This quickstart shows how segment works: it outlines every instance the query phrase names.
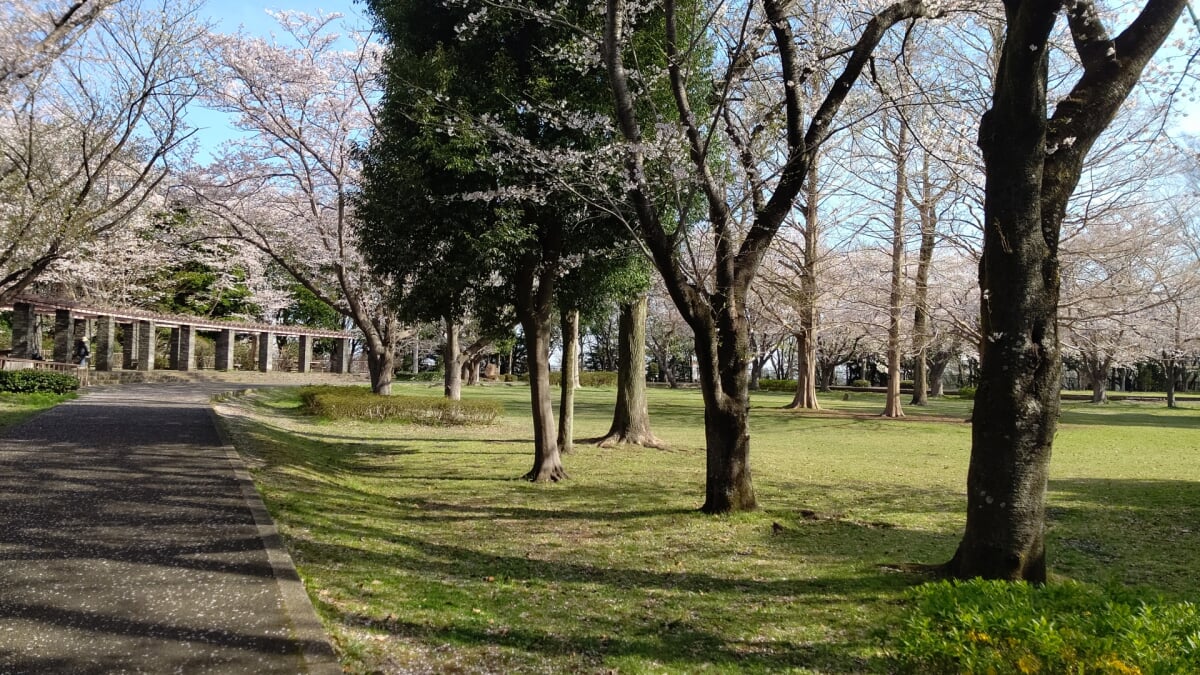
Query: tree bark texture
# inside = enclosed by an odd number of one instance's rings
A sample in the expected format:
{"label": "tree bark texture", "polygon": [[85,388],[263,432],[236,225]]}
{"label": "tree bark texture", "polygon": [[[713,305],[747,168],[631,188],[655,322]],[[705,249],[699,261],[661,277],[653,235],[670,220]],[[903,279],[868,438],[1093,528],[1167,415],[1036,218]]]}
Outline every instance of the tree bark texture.
{"label": "tree bark texture", "polygon": [[817,263],[820,233],[819,212],[820,193],[819,188],[819,156],[815,154],[809,166],[805,191],[806,201],[804,205],[805,225],[803,233],[804,255],[801,279],[800,331],[795,333],[798,361],[797,387],[793,400],[786,408],[820,410],[817,396],[817,324],[818,272]]}
{"label": "tree bark texture", "polygon": [[757,507],[750,471],[749,444],[747,349],[748,330],[742,313],[725,311],[717,315],[729,324],[722,330],[711,324],[699,330],[694,328],[696,349],[704,408],[706,445],[706,497],[701,511],[712,514],[751,510]]}
{"label": "tree bark texture", "polygon": [[1166,393],[1167,407],[1173,409],[1177,407],[1176,394],[1176,383],[1179,376],[1178,358],[1170,358],[1165,361],[1166,387]]}
{"label": "tree bark texture", "polygon": [[[986,171],[984,241],[980,267],[982,344],[979,381],[972,424],[972,446],[967,485],[967,516],[963,538],[946,568],[949,575],[1044,582],[1046,578],[1044,506],[1052,444],[1058,414],[1061,359],[1057,330],[1059,290],[1058,244],[1067,202],[1078,182],[1087,152],[1115,115],[1184,8],[1184,0],[1149,0],[1128,28],[1114,40],[1108,36],[1093,1],[1077,0],[1064,10],[1065,3],[1036,0],[1006,0],[1007,28],[995,83],[992,106],[981,121],[979,139]],[[1065,12],[1083,73],[1072,90],[1047,118],[1047,81],[1049,37],[1060,12]]]}
{"label": "tree bark texture", "polygon": [[817,364],[815,339],[810,339],[808,331],[802,331],[795,334],[796,347],[799,358],[797,378],[797,387],[792,401],[784,408],[819,410],[820,406],[816,396],[817,388]]}
{"label": "tree bark texture", "polygon": [[374,322],[364,318],[365,322],[372,330],[364,330],[365,343],[364,344],[373,394],[388,395],[392,394],[392,385],[394,374],[395,351],[399,336],[399,323],[395,315],[389,312],[385,312]]}
{"label": "tree bark texture", "polygon": [[561,330],[563,342],[563,348],[560,387],[560,403],[557,441],[560,453],[566,454],[573,450],[573,426],[574,398],[578,380],[579,360],[579,310],[562,310],[561,315]]}
{"label": "tree bark texture", "polygon": [[904,235],[905,197],[907,190],[908,127],[906,122],[901,118],[898,122],[898,134],[893,151],[896,167],[896,181],[894,194],[890,292],[889,297],[889,321],[887,354],[888,374],[885,407],[882,416],[892,418],[904,417],[901,400],[901,319],[903,308],[905,245]]}
{"label": "tree bark texture", "polygon": [[540,255],[529,252],[519,264],[516,277],[516,313],[524,334],[529,377],[535,452],[533,467],[523,478],[535,482],[557,481],[568,478],[561,460],[553,411],[552,389],[549,376],[549,358],[555,281],[561,247],[561,230],[556,223],[541,226],[539,233]]}
{"label": "tree bark texture", "polygon": [[913,349],[915,365],[914,372],[914,392],[911,405],[927,406],[930,384],[929,351],[929,330],[928,283],[936,240],[937,218],[935,193],[931,184],[929,149],[925,149],[922,155],[920,198],[917,202],[921,238],[914,289]]}
{"label": "tree bark texture", "polygon": [[943,380],[945,371],[951,359],[954,355],[948,352],[939,352],[928,359],[928,370],[929,396],[936,398],[944,396],[944,385]]}
{"label": "tree bark texture", "polygon": [[645,371],[647,296],[642,296],[632,302],[621,304],[619,315],[618,342],[618,369],[617,396],[612,423],[609,430],[598,442],[601,447],[609,447],[622,444],[630,444],[659,448],[664,446],[651,432],[646,396]]}
{"label": "tree bark texture", "polygon": [[461,400],[462,374],[460,354],[459,326],[453,318],[446,316],[444,320],[445,330],[445,340],[443,350],[444,384],[444,395],[447,399],[456,401]]}
{"label": "tree bark texture", "polygon": [[1092,403],[1100,404],[1108,402],[1107,394],[1109,373],[1112,367],[1112,359],[1097,352],[1085,353],[1080,358],[1083,368],[1088,375],[1089,380],[1092,391]]}
{"label": "tree bark texture", "polygon": [[1097,353],[1084,353],[1080,358],[1092,387],[1092,404],[1106,404],[1109,400],[1109,372],[1112,368],[1112,359]]}
{"label": "tree bark texture", "polygon": [[567,477],[562,464],[558,445],[553,412],[552,387],[549,377],[549,356],[551,333],[548,321],[530,323],[522,322],[529,366],[529,377],[534,429],[535,455],[533,468],[523,477],[533,482],[559,481]]}

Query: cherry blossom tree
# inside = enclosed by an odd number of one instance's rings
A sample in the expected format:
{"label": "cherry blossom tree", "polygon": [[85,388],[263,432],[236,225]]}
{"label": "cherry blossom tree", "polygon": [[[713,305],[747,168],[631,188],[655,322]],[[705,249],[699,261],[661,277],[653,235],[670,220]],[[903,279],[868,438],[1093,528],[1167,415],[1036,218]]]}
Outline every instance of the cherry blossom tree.
{"label": "cherry blossom tree", "polygon": [[[803,186],[814,155],[835,125],[839,110],[889,28],[900,22],[928,16],[937,11],[924,2],[909,1],[890,4],[864,22],[833,20],[832,26],[845,25],[845,31],[833,30],[842,59],[836,76],[808,118],[800,91],[813,70],[804,63],[824,54],[824,42],[810,52],[799,47],[798,35],[821,33],[802,16],[789,14],[790,8],[773,0],[716,7],[708,40],[698,40],[701,21],[685,15],[675,0],[665,0],[666,38],[662,43],[675,107],[668,119],[685,140],[690,159],[687,174],[704,197],[713,249],[713,275],[703,279],[688,274],[680,248],[684,226],[676,203],[661,199],[647,172],[646,139],[636,111],[645,105],[626,65],[637,62],[630,42],[640,9],[620,0],[608,0],[602,53],[614,98],[619,129],[624,139],[629,198],[637,217],[636,225],[675,304],[694,334],[705,408],[707,461],[704,513],[722,513],[756,508],[749,461],[747,370],[748,328],[744,315],[748,291],[762,261]],[[692,69],[691,51],[699,45],[713,45],[720,55],[716,72]],[[718,97],[711,115],[701,118],[694,89],[698,82]],[[730,148],[728,170],[714,171],[718,145]],[[782,115],[778,108],[738,105],[743,101],[782,101]],[[741,233],[739,212],[750,214]],[[736,185],[725,180],[727,175],[740,177]]]}
{"label": "cherry blossom tree", "polygon": [[[964,536],[944,571],[955,577],[982,577],[1040,582],[1045,580],[1045,502],[1050,454],[1058,416],[1061,356],[1057,329],[1060,267],[1059,246],[1063,219],[1090,150],[1133,90],[1150,59],[1170,33],[1184,8],[1185,0],[1147,0],[1121,33],[1111,35],[1096,3],[1089,0],[1045,2],[1041,0],[1005,0],[1006,31],[996,76],[991,107],[980,122],[979,142],[985,162],[986,184],[984,236],[980,273],[982,334],[980,384],[976,398]],[[1050,36],[1060,18],[1066,18],[1077,60],[1065,64],[1070,73],[1063,80],[1069,92],[1049,111]]]}
{"label": "cherry blossom tree", "polygon": [[276,41],[242,35],[210,34],[208,52],[216,71],[214,80],[222,84],[205,93],[205,103],[230,115],[243,137],[225,144],[208,165],[194,168],[180,187],[177,198],[205,217],[205,224],[215,229],[208,236],[245,241],[265,254],[315,296],[339,311],[363,334],[373,392],[390,394],[396,345],[403,336],[399,320],[387,303],[387,281],[368,270],[357,244],[357,222],[351,200],[359,173],[353,152],[374,125],[379,49],[369,31],[350,27],[338,33],[339,14],[313,16],[297,12],[275,13],[281,32]]}
{"label": "cherry blossom tree", "polygon": [[[184,124],[184,110],[197,94],[201,30],[193,3],[129,1],[97,14],[99,6],[83,2],[61,25],[67,32],[52,40],[56,46],[33,47],[34,56],[16,58],[0,111],[0,229],[5,243],[0,248],[0,303],[9,300],[55,266],[86,258],[86,252],[150,210],[163,208],[158,193],[191,133]],[[93,27],[78,37],[85,22]]]}
{"label": "cherry blossom tree", "polygon": [[7,0],[0,4],[0,25],[5,26],[0,36],[0,100],[6,100],[14,86],[46,69],[75,43],[103,14],[106,9],[115,4],[119,0],[58,0],[51,2],[37,2],[33,0]]}

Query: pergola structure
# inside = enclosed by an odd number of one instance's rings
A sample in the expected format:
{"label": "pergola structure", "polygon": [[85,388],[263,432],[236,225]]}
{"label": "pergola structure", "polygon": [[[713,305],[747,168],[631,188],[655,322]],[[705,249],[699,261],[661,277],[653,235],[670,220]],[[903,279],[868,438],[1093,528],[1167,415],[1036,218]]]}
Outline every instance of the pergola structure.
{"label": "pergola structure", "polygon": [[170,369],[184,371],[196,370],[195,346],[198,331],[216,333],[216,370],[234,370],[234,343],[237,335],[249,335],[257,344],[257,369],[265,373],[274,369],[277,357],[276,337],[297,337],[299,345],[297,369],[301,372],[311,372],[313,364],[313,342],[320,337],[334,339],[334,348],[328,371],[336,373],[349,373],[352,335],[345,331],[334,331],[294,326],[206,320],[202,317],[163,314],[141,310],[98,307],[63,299],[34,296],[19,296],[12,301],[13,321],[12,358],[31,359],[41,351],[43,316],[53,316],[53,361],[69,363],[77,339],[95,338],[92,362],[96,371],[110,371],[118,368],[117,349],[119,329],[121,350],[119,366],[126,370],[152,371],[155,367],[157,335],[159,329],[170,329],[168,364]]}

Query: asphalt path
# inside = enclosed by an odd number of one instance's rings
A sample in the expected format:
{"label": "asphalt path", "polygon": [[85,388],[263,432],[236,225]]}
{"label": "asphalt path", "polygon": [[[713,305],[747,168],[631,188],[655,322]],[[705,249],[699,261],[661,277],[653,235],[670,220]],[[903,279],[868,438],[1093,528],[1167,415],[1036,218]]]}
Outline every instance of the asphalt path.
{"label": "asphalt path", "polygon": [[0,438],[0,673],[336,673],[339,669],[291,563],[236,454],[221,439],[209,403],[211,395],[236,385],[198,383],[119,385],[95,390],[5,431]]}

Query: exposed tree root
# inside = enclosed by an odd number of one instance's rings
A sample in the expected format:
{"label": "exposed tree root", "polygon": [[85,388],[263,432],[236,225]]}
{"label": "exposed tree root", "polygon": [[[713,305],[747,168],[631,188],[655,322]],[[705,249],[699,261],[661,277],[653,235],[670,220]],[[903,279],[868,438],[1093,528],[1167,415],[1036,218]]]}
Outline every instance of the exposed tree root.
{"label": "exposed tree root", "polygon": [[819,404],[814,403],[811,405],[803,405],[794,401],[781,407],[781,409],[790,410],[822,410]]}
{"label": "exposed tree root", "polygon": [[536,483],[541,482],[557,482],[570,478],[561,465],[546,465],[541,467],[536,467],[522,477],[521,479]]}
{"label": "exposed tree root", "polygon": [[669,449],[667,445],[651,433],[635,432],[629,433],[611,432],[605,436],[583,440],[582,443],[593,444],[601,448],[614,448],[626,445],[635,445],[643,447],[664,450]]}

